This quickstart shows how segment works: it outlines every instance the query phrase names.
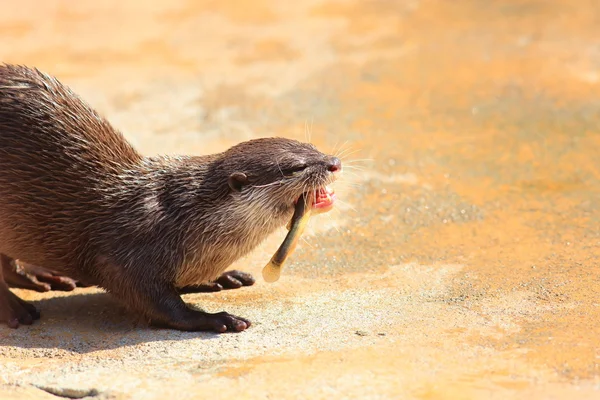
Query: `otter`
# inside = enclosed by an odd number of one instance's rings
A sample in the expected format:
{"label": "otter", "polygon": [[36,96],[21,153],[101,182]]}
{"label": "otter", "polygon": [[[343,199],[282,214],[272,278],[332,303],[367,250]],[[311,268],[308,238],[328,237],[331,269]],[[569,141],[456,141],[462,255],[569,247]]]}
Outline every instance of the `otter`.
{"label": "otter", "polygon": [[341,161],[336,157],[322,153],[313,145],[285,138],[260,138],[240,143],[218,154],[194,156],[141,156],[119,131],[71,90],[56,79],[34,68],[5,64],[0,66],[0,321],[12,327],[30,323],[40,315],[34,306],[21,299],[8,288],[20,280],[12,273],[7,282],[5,274],[14,270],[14,259],[26,266],[41,266],[29,274],[58,277],[62,276],[104,289],[152,325],[188,331],[240,332],[251,326],[247,319],[224,312],[208,313],[187,305],[179,295],[191,291],[215,290],[222,286],[237,287],[253,284],[253,277],[239,271],[224,272],[234,261],[247,254],[278,228],[284,226],[293,215],[296,203],[302,195],[315,200],[341,173]]}

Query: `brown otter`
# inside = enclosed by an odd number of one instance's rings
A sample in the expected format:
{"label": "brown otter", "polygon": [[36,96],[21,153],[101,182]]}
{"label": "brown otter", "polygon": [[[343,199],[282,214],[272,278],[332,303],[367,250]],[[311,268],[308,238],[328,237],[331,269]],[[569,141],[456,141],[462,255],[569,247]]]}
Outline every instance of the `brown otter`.
{"label": "brown otter", "polygon": [[[199,156],[143,157],[103,118],[68,88],[55,79],[35,69],[20,66],[2,65],[0,69],[0,271],[0,320],[12,326],[29,323],[39,315],[33,306],[23,301],[10,291],[3,275],[15,259],[106,289],[133,310],[144,316],[153,324],[183,330],[243,331],[251,324],[248,320],[223,312],[212,314],[187,307],[179,293],[199,288],[218,277],[233,261],[246,254],[292,217],[296,200],[305,193],[321,193],[341,169],[340,159],[320,153],[313,145],[282,138],[263,138],[241,143],[219,154]],[[245,274],[230,270],[221,282],[233,282],[233,287],[254,282]]]}

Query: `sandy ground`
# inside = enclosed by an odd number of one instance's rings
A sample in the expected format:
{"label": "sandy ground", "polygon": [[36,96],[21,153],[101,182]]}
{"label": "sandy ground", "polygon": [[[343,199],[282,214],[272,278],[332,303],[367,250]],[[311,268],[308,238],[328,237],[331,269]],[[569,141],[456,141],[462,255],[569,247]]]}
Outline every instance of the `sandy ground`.
{"label": "sandy ground", "polygon": [[224,310],[250,318],[255,325],[241,334],[184,333],[149,328],[96,288],[49,294],[16,291],[42,310],[42,321],[14,331],[0,326],[0,398],[5,399],[52,399],[55,395],[109,399],[266,398],[548,399],[599,398],[600,324],[597,290],[599,284],[600,116],[600,61],[598,8],[596,1],[441,1],[273,1],[65,1],[3,0],[0,18],[0,60],[36,66],[62,79],[98,109],[144,153],[212,153],[249,138],[278,135],[311,141],[324,151],[340,153],[345,164],[344,178],[338,185],[339,209],[312,220],[310,230],[277,284],[266,284],[259,272],[283,239],[283,229],[235,266],[259,275],[254,287],[214,294],[185,295],[185,299],[212,312]]}

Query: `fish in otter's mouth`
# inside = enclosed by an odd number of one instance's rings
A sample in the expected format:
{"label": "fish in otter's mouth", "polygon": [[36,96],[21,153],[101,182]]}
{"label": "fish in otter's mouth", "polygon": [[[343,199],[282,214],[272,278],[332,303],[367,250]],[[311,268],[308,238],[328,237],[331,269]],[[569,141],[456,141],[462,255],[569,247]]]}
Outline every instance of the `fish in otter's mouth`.
{"label": "fish in otter's mouth", "polygon": [[297,200],[295,206],[294,213],[287,227],[289,231],[282,244],[262,271],[263,277],[267,282],[274,282],[278,280],[283,265],[288,256],[293,252],[306,225],[312,213],[318,214],[326,212],[332,209],[336,198],[335,193],[331,188],[326,186],[312,191],[303,193]]}
{"label": "fish in otter's mouth", "polygon": [[281,245],[268,263],[263,269],[262,274],[266,282],[274,282],[279,279],[281,270],[284,263],[287,258],[294,250],[304,229],[308,223],[311,213],[318,214],[330,211],[333,207],[336,200],[336,196],[334,190],[327,185],[334,182],[339,174],[342,170],[341,161],[336,157],[332,157],[327,169],[329,172],[326,183],[322,183],[315,188],[304,192],[295,200],[294,211],[293,215],[287,227],[289,231]]}

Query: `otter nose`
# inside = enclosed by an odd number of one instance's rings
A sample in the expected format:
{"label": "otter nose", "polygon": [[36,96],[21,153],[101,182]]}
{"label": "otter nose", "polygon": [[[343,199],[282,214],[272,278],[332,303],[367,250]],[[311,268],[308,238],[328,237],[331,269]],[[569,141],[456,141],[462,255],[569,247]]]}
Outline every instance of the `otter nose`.
{"label": "otter nose", "polygon": [[329,171],[333,173],[341,171],[342,165],[340,159],[336,157],[331,157],[327,165],[328,171]]}

